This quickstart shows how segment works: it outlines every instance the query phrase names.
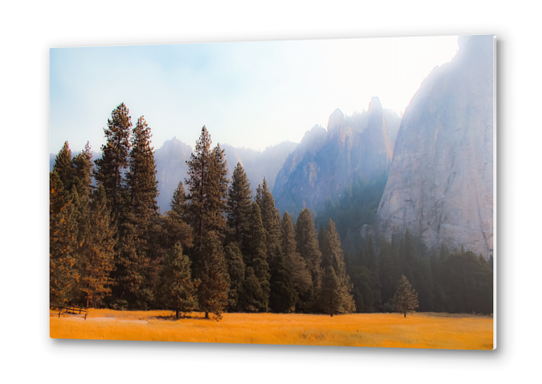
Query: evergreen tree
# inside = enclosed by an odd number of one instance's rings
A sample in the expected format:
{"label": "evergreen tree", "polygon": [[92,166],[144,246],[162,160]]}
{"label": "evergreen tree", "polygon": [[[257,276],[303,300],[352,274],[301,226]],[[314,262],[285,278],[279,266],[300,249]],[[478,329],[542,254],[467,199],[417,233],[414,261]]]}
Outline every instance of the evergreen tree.
{"label": "evergreen tree", "polygon": [[103,186],[100,184],[92,199],[90,219],[86,241],[82,248],[81,283],[81,290],[84,296],[85,303],[86,307],[95,306],[105,297],[111,293],[112,280],[110,274],[114,268],[115,246],[115,228],[111,219]]}
{"label": "evergreen tree", "polygon": [[94,174],[96,181],[100,183],[104,186],[108,202],[108,206],[114,219],[119,221],[119,216],[124,208],[126,195],[124,192],[126,189],[126,184],[125,175],[128,171],[130,148],[130,137],[132,124],[128,109],[123,102],[112,111],[111,119],[108,119],[108,128],[104,129],[104,133],[107,141],[101,148],[103,156],[95,161],[96,167]]}
{"label": "evergreen tree", "polygon": [[156,175],[156,169],[154,157],[154,150],[151,146],[151,131],[142,115],[138,120],[132,132],[131,150],[129,160],[129,171],[127,177],[127,183],[130,193],[130,198],[135,218],[135,222],[138,232],[138,239],[142,247],[146,248],[145,239],[147,231],[147,224],[151,216],[155,215],[159,212],[156,201],[158,194]]}
{"label": "evergreen tree", "polygon": [[261,308],[262,298],[264,294],[261,287],[259,279],[256,276],[253,268],[249,266],[246,268],[245,275],[245,279],[243,283],[243,294],[241,299],[244,310],[248,312],[259,312]]}
{"label": "evergreen tree", "polygon": [[212,150],[209,172],[210,187],[208,190],[208,207],[212,214],[210,217],[209,229],[215,232],[222,243],[224,241],[226,233],[226,220],[225,216],[227,196],[228,187],[227,170],[227,163],[224,150],[218,145]]}
{"label": "evergreen tree", "polygon": [[233,173],[232,182],[228,191],[228,199],[226,205],[228,230],[231,238],[241,247],[243,247],[243,240],[246,234],[249,230],[249,220],[251,212],[251,195],[250,184],[247,176],[241,164],[238,163]]}
{"label": "evergreen tree", "polygon": [[71,190],[74,174],[74,169],[72,161],[72,154],[71,150],[67,141],[66,141],[56,157],[54,166],[53,171],[57,173],[63,185],[63,188],[67,191]]}
{"label": "evergreen tree", "polygon": [[128,203],[129,199],[126,191],[121,198],[126,203],[119,215],[122,220],[117,221],[118,239],[116,249],[118,257],[115,262],[115,269],[112,275],[115,282],[113,289],[113,296],[112,309],[137,308],[145,308],[152,299],[147,290],[141,292],[145,278],[144,273],[144,269],[149,263],[145,251],[139,247],[138,233],[136,219],[132,209],[132,205]]}
{"label": "evergreen tree", "polygon": [[267,261],[270,263],[275,256],[274,252],[280,244],[281,231],[279,217],[281,216],[277,216],[278,211],[275,206],[274,199],[268,188],[267,182],[264,177],[263,183],[258,186],[256,193],[256,202],[260,208],[263,226],[265,230],[267,255]]}
{"label": "evergreen tree", "polygon": [[75,287],[79,280],[79,275],[75,266],[77,245],[77,209],[72,202],[72,196],[65,191],[60,177],[55,170],[50,175],[50,225],[49,229],[50,235],[50,305],[55,306],[64,306],[74,299]]}
{"label": "evergreen tree", "polygon": [[188,189],[187,200],[188,221],[194,232],[195,245],[198,250],[202,248],[204,239],[209,231],[218,231],[214,234],[222,240],[225,228],[224,210],[225,206],[225,194],[227,189],[226,164],[223,150],[218,145],[212,152],[210,147],[212,142],[207,129],[203,127],[194,152],[191,156],[191,160],[187,161],[189,178],[184,180]]}
{"label": "evergreen tree", "polygon": [[304,296],[308,293],[312,286],[312,278],[305,261],[297,251],[297,247],[294,228],[290,215],[286,211],[282,220],[282,251],[288,268],[290,272],[292,283],[297,293],[297,296]]}
{"label": "evergreen tree", "polygon": [[341,313],[350,313],[355,311],[355,306],[353,297],[351,293],[352,289],[352,285],[349,277],[347,273],[340,239],[338,233],[336,232],[335,225],[331,219],[329,219],[327,228],[324,234],[322,250],[322,268],[332,267],[333,272],[338,280],[339,286],[340,301],[341,305],[336,310]]}
{"label": "evergreen tree", "polygon": [[[252,211],[250,219],[250,231],[246,236],[247,244],[246,252],[242,255],[245,257],[245,265],[251,268],[256,278],[258,279],[259,287],[255,292],[246,292],[252,287],[245,287],[244,291],[247,297],[252,297],[253,300],[248,300],[249,310],[253,308],[261,312],[266,312],[268,309],[270,290],[269,278],[270,280],[269,266],[266,260],[266,240],[259,207],[257,203],[253,201],[252,206]],[[247,273],[246,278],[250,278],[247,267]]]}
{"label": "evergreen tree", "polygon": [[297,298],[296,292],[291,281],[290,273],[280,247],[277,244],[277,248],[274,252],[274,256],[270,266],[270,290],[269,307],[272,312],[281,313],[294,312]]}
{"label": "evergreen tree", "polygon": [[93,157],[89,143],[87,143],[84,150],[72,159],[73,171],[73,184],[76,188],[79,201],[78,242],[79,247],[82,247],[88,235],[90,216],[90,199],[93,188],[92,183],[92,171],[93,167],[92,158]]}
{"label": "evergreen tree", "polygon": [[187,208],[186,195],[184,189],[182,181],[180,181],[173,195],[170,205],[171,209],[180,219],[185,220],[187,219]]}
{"label": "evergreen tree", "polygon": [[318,243],[317,236],[312,216],[309,210],[305,208],[302,211],[299,216],[295,226],[297,251],[305,261],[310,272],[311,273],[312,285],[309,295],[300,298],[302,302],[302,307],[307,310],[314,305],[319,293],[321,286],[322,273],[321,268],[321,254]]}
{"label": "evergreen tree", "polygon": [[243,292],[243,283],[245,279],[245,266],[241,252],[236,242],[231,242],[225,249],[225,255],[227,263],[227,268],[230,279],[230,287],[228,295],[229,297],[228,308],[233,311],[241,311],[241,300]]}
{"label": "evergreen tree", "polygon": [[405,318],[408,311],[412,311],[418,307],[418,295],[411,285],[407,278],[403,275],[400,282],[397,290],[394,297],[394,302],[398,311],[403,313]]}
{"label": "evergreen tree", "polygon": [[165,309],[169,309],[176,312],[176,317],[178,320],[180,312],[189,312],[197,308],[196,286],[191,279],[191,263],[187,255],[183,255],[181,243],[176,243],[174,247],[169,250],[160,271],[160,286],[159,290],[162,304]]}
{"label": "evergreen tree", "polygon": [[343,303],[343,296],[341,292],[341,284],[335,272],[333,267],[330,265],[325,268],[325,271],[322,284],[322,296],[321,296],[323,308],[325,313],[329,314],[331,317],[335,314],[339,313],[344,304]]}
{"label": "evergreen tree", "polygon": [[217,321],[221,319],[224,311],[228,303],[228,293],[230,285],[227,270],[227,264],[225,259],[223,250],[218,237],[213,231],[207,233],[200,255],[200,259],[198,294],[199,307],[201,311],[205,312],[205,318],[209,319],[209,313],[213,313],[214,317]]}

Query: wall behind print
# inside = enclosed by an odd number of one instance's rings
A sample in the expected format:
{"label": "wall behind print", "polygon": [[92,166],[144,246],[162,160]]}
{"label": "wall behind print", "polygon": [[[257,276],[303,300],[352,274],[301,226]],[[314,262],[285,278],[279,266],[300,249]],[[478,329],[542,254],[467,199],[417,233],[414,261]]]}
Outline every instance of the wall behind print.
{"label": "wall behind print", "polygon": [[[205,382],[206,374],[223,375],[221,382],[304,382],[328,383],[341,381],[418,383],[423,382],[457,383],[466,378],[471,382],[507,382],[517,378],[518,372],[536,375],[537,321],[537,305],[526,292],[533,292],[541,266],[534,240],[538,238],[540,204],[537,172],[533,166],[540,163],[538,145],[542,138],[537,122],[541,86],[539,40],[542,33],[538,14],[528,1],[497,4],[487,0],[479,2],[460,0],[445,4],[422,0],[357,2],[275,1],[271,2],[231,1],[213,1],[189,3],[155,1],[142,3],[124,1],[113,4],[103,1],[77,3],[64,1],[9,3],[3,6],[0,30],[2,38],[2,57],[0,75],[3,136],[1,162],[4,171],[1,192],[3,206],[0,251],[3,272],[0,284],[2,295],[0,322],[3,333],[3,378],[8,382],[54,382],[59,372],[80,376],[83,383],[164,381]],[[53,47],[190,42],[447,34],[494,34],[498,36],[499,66],[499,198],[498,245],[499,343],[496,352],[423,351],[363,349],[114,342],[55,341],[49,339],[47,314],[48,250],[48,48]]]}

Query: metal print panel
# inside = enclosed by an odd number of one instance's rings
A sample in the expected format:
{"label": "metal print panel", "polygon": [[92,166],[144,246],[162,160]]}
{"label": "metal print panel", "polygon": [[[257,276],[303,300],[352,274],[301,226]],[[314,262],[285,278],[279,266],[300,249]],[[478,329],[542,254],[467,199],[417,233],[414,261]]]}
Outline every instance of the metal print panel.
{"label": "metal print panel", "polygon": [[495,349],[494,314],[495,117],[494,36],[425,37],[221,43],[50,49],[50,337],[55,338],[164,341],[490,350]]}

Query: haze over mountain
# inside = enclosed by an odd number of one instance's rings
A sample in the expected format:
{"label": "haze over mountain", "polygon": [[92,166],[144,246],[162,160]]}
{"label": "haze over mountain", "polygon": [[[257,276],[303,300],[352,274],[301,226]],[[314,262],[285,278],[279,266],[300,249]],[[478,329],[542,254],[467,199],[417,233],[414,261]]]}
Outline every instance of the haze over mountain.
{"label": "haze over mountain", "polygon": [[[287,157],[296,147],[298,143],[283,142],[274,146],[267,147],[263,152],[245,148],[236,148],[226,144],[220,146],[225,150],[228,167],[228,177],[230,180],[238,161],[243,167],[249,180],[253,193],[265,177],[271,189],[276,175]],[[172,196],[180,181],[184,182],[188,169],[186,162],[190,157],[192,150],[190,146],[174,138],[167,141],[155,152],[158,186],[160,194],[157,200],[161,213],[169,210]]]}
{"label": "haze over mountain", "polygon": [[423,83],[404,114],[396,141],[394,156],[387,183],[377,214],[377,230],[389,239],[393,233],[403,233],[408,228],[411,233],[420,238],[429,249],[438,249],[442,243],[452,250],[457,250],[463,247],[489,258],[493,251],[493,36],[473,36],[459,39],[460,50],[452,62],[434,70]]}
{"label": "haze over mountain", "polygon": [[370,102],[369,110],[346,117],[339,109],[335,110],[329,119],[327,130],[317,125],[306,133],[300,145],[291,154],[278,174],[272,191],[277,208],[283,213],[287,210],[294,218],[305,207],[315,212],[322,209],[326,200],[335,201],[350,184],[358,180],[372,181],[387,171],[392,159],[394,142],[400,123],[400,117],[395,113],[383,108],[378,98],[374,97]]}

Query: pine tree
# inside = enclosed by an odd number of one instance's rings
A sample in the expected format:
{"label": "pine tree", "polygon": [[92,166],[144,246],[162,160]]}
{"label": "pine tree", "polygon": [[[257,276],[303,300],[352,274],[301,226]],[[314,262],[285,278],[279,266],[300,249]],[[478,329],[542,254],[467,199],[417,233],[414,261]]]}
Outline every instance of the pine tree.
{"label": "pine tree", "polygon": [[226,220],[225,216],[227,196],[228,186],[227,172],[228,170],[225,152],[218,143],[211,153],[211,159],[209,171],[209,179],[210,183],[207,196],[208,200],[208,208],[212,214],[210,216],[209,230],[214,231],[222,243],[224,241],[226,233]]}
{"label": "pine tree", "polygon": [[297,251],[297,247],[294,228],[291,217],[286,211],[281,222],[282,232],[282,252],[285,258],[286,264],[290,271],[292,283],[297,293],[297,297],[305,296],[312,286],[312,278],[305,261]]}
{"label": "pine tree", "polygon": [[77,209],[72,202],[72,196],[65,191],[61,180],[57,172],[53,171],[50,175],[50,225],[49,229],[50,235],[50,305],[55,306],[64,306],[74,299],[75,287],[79,280],[79,275],[75,266],[77,245]]}
{"label": "pine tree", "polygon": [[322,284],[322,294],[321,299],[323,307],[325,313],[328,313],[331,317],[339,312],[343,306],[343,296],[341,292],[341,285],[339,279],[336,274],[332,266],[326,266]]}
{"label": "pine tree", "polygon": [[145,247],[145,238],[147,231],[147,224],[151,216],[155,215],[159,212],[156,201],[158,194],[156,176],[156,169],[154,157],[154,150],[151,146],[151,130],[143,116],[138,119],[137,123],[132,132],[131,152],[129,158],[129,171],[127,175],[127,183],[130,193],[130,198],[134,213],[138,232],[138,238],[142,246]]}
{"label": "pine tree", "polygon": [[108,202],[108,206],[114,219],[118,220],[122,210],[124,209],[126,194],[123,193],[126,188],[125,174],[128,170],[130,149],[130,137],[132,124],[128,109],[123,102],[112,111],[111,119],[108,119],[108,128],[104,129],[104,133],[107,141],[101,148],[103,156],[95,161],[96,167],[94,174],[96,181],[100,183],[104,186]]}
{"label": "pine tree", "polygon": [[178,320],[180,312],[189,312],[197,308],[196,284],[191,281],[191,263],[187,255],[183,255],[181,243],[176,243],[174,247],[169,250],[160,271],[160,288],[159,288],[162,305],[166,309],[172,310],[176,312],[176,317]]}
{"label": "pine tree", "polygon": [[241,300],[243,293],[243,283],[245,279],[245,266],[241,252],[236,242],[231,242],[225,249],[225,255],[227,263],[227,268],[230,279],[230,283],[228,309],[234,311],[241,311]]}
{"label": "pine tree", "polygon": [[81,276],[81,288],[87,308],[92,305],[96,306],[102,299],[110,294],[113,281],[110,276],[110,274],[114,268],[115,246],[115,238],[116,232],[107,205],[104,187],[100,183],[92,199],[90,218],[87,237],[84,245],[81,250],[82,255]]}
{"label": "pine tree", "polygon": [[239,162],[233,172],[232,182],[228,191],[228,199],[226,204],[227,222],[228,230],[231,238],[237,243],[239,247],[243,247],[243,240],[246,234],[249,230],[249,219],[251,212],[251,195],[250,184],[247,176],[241,164]]}
{"label": "pine tree", "polygon": [[290,278],[290,271],[287,266],[281,250],[277,244],[277,248],[274,252],[274,256],[270,266],[270,291],[269,306],[272,312],[281,313],[294,312],[297,298],[297,295]]}
{"label": "pine tree", "polygon": [[201,311],[205,312],[205,318],[209,319],[209,313],[213,313],[216,320],[220,320],[225,309],[228,303],[228,293],[230,285],[227,270],[227,264],[225,259],[223,250],[218,237],[213,231],[207,233],[200,255],[200,259],[198,294],[199,307]]}
{"label": "pine tree", "polygon": [[311,274],[312,282],[311,290],[309,295],[305,297],[301,297],[305,311],[314,305],[319,293],[321,286],[322,273],[321,268],[321,261],[322,259],[312,216],[309,210],[305,208],[302,211],[299,216],[295,226],[297,251],[305,261]]}
{"label": "pine tree", "polygon": [[341,304],[337,309],[338,312],[343,313],[350,313],[355,311],[355,306],[353,297],[351,293],[352,289],[352,285],[349,277],[346,271],[346,267],[340,241],[339,234],[336,232],[335,225],[331,219],[329,219],[326,231],[325,230],[322,249],[322,268],[333,267],[333,272],[337,277],[339,284],[339,293],[341,297]]}
{"label": "pine tree", "polygon": [[72,161],[72,151],[70,150],[68,142],[66,141],[56,157],[54,166],[53,171],[57,173],[63,185],[63,188],[67,191],[71,190],[74,174],[74,169]]}
{"label": "pine tree", "polygon": [[202,248],[204,239],[209,231],[218,231],[214,233],[222,241],[225,229],[225,223],[224,212],[227,187],[226,170],[226,164],[223,150],[218,146],[211,152],[211,138],[206,128],[203,127],[194,152],[188,162],[188,178],[184,181],[188,189],[187,200],[188,221],[194,232],[195,245],[197,250]]}
{"label": "pine tree", "polygon": [[[247,235],[247,245],[246,252],[242,253],[245,258],[245,265],[251,268],[256,278],[258,279],[259,287],[256,292],[247,292],[248,287],[244,289],[245,293],[249,296],[253,297],[254,301],[250,305],[260,312],[266,312],[268,309],[270,289],[269,278],[270,280],[269,267],[266,258],[265,232],[263,226],[259,207],[257,203],[253,201],[252,206],[252,211],[250,219],[250,231]],[[247,273],[246,278],[250,277]]]}
{"label": "pine tree", "polygon": [[274,252],[278,245],[280,246],[281,229],[280,226],[279,216],[277,216],[278,211],[275,206],[274,199],[268,188],[267,183],[264,177],[263,183],[257,187],[255,200],[260,209],[263,226],[265,230],[267,255],[267,260],[270,264],[275,255]]}
{"label": "pine tree", "polygon": [[403,313],[405,318],[408,311],[412,311],[418,307],[418,295],[411,285],[407,278],[403,275],[400,282],[397,290],[394,297],[394,302],[398,311]]}
{"label": "pine tree", "polygon": [[171,209],[180,219],[185,220],[187,219],[187,207],[186,196],[183,184],[181,180],[173,195],[170,205]]}
{"label": "pine tree", "polygon": [[79,247],[83,246],[85,240],[88,235],[90,216],[90,199],[93,188],[92,183],[92,171],[93,167],[92,158],[93,157],[89,143],[87,142],[84,150],[72,159],[73,171],[73,184],[76,188],[79,199],[79,210],[78,233],[78,241]]}

